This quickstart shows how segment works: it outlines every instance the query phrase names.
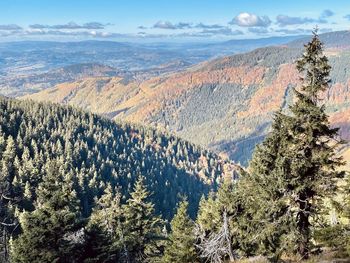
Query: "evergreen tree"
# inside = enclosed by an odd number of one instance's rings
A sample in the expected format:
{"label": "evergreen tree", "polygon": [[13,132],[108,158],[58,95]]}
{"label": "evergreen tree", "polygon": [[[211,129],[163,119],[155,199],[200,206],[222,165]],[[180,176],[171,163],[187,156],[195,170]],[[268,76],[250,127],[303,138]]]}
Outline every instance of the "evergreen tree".
{"label": "evergreen tree", "polygon": [[87,227],[85,250],[85,262],[115,262],[121,257],[121,253],[124,247],[123,236],[123,227],[121,222],[123,213],[121,206],[121,197],[119,192],[114,194],[110,183],[106,188],[101,198],[97,200]]}
{"label": "evergreen tree", "polygon": [[272,260],[277,260],[283,251],[290,250],[293,243],[289,238],[292,234],[292,227],[293,221],[288,212],[289,206],[288,186],[289,178],[284,169],[286,152],[287,150],[285,141],[288,135],[284,122],[286,117],[279,112],[275,116],[271,131],[260,145],[256,147],[252,160],[249,167],[249,173],[246,173],[240,180],[238,187],[239,196],[243,196],[241,202],[243,210],[242,214],[239,218],[239,223],[240,227],[243,231],[243,237],[240,244],[246,255],[253,254],[262,254],[267,256]]}
{"label": "evergreen tree", "polygon": [[290,174],[291,179],[288,185],[291,195],[293,204],[296,209],[295,215],[297,228],[297,251],[302,258],[307,258],[310,251],[312,229],[311,220],[316,220],[321,208],[324,198],[334,193],[337,179],[343,176],[344,172],[338,172],[337,168],[343,164],[342,159],[336,156],[336,151],[342,141],[339,142],[338,135],[338,128],[331,128],[327,115],[325,112],[325,106],[320,104],[322,100],[322,93],[326,91],[329,87],[330,80],[329,75],[331,68],[329,65],[327,57],[323,55],[323,45],[316,32],[314,36],[305,47],[305,52],[297,64],[298,71],[303,74],[302,78],[303,84],[299,91],[295,91],[297,99],[296,103],[290,107],[292,116],[287,119],[287,124],[290,135],[288,138],[289,161],[286,172]]}
{"label": "evergreen tree", "polygon": [[[323,46],[315,32],[314,37],[305,47],[305,52],[297,64],[297,68],[302,75],[303,86],[295,90],[296,101],[290,108],[290,115],[277,114],[276,120],[271,134],[253,156],[250,174],[242,185],[249,185],[243,191],[251,201],[245,205],[247,217],[251,219],[249,223],[252,235],[256,232],[255,238],[266,254],[273,254],[276,259],[284,250],[289,252],[296,251],[303,258],[307,258],[310,254],[312,233],[317,223],[317,219],[323,206],[324,198],[334,193],[337,178],[341,177],[343,173],[336,170],[342,163],[341,158],[336,157],[336,152],[339,142],[336,128],[331,128],[326,114],[324,105],[320,105],[322,94],[328,89],[330,81],[329,77],[330,67],[327,59],[323,54]],[[255,198],[249,193],[254,189]]]}
{"label": "evergreen tree", "polygon": [[81,227],[80,222],[79,204],[73,186],[71,175],[64,176],[64,172],[60,163],[52,162],[47,165],[47,174],[39,185],[37,192],[37,200],[34,212],[24,212],[20,217],[20,224],[23,232],[13,243],[11,250],[11,262],[76,262],[78,249],[76,250],[80,242],[80,235],[78,231]]}
{"label": "evergreen tree", "polygon": [[[15,144],[13,139],[10,135],[6,141],[6,146],[3,152],[0,150],[1,161],[0,166],[0,262],[7,262],[9,259],[9,240],[11,236],[12,232],[18,224],[16,217],[14,215],[16,205],[19,201],[19,197],[15,195],[15,192],[13,191],[14,167],[14,163],[16,152]],[[5,139],[4,142],[5,145]]]}
{"label": "evergreen tree", "polygon": [[226,178],[221,184],[218,191],[215,196],[209,196],[208,200],[202,199],[200,205],[197,221],[201,232],[198,237],[199,241],[198,247],[200,252],[200,256],[211,262],[223,262],[227,259],[234,261],[237,255],[236,251],[238,248],[239,233],[237,233],[238,225],[238,221],[237,219],[240,212],[240,206],[238,200],[234,182],[230,178]]}
{"label": "evergreen tree", "polygon": [[[239,248],[240,234],[238,230],[238,219],[241,215],[241,203],[239,194],[236,188],[236,183],[230,178],[225,178],[219,189],[217,195],[217,203],[218,203],[221,221],[221,231],[223,238],[223,243],[226,250],[226,254],[225,257],[228,257],[230,261],[234,261],[237,255],[237,251]],[[240,173],[244,173],[241,170]]]}
{"label": "evergreen tree", "polygon": [[9,258],[9,241],[12,231],[17,224],[17,220],[15,218],[13,214],[13,205],[15,201],[14,199],[10,197],[9,189],[7,184],[8,180],[4,176],[0,170],[0,262],[8,262]]}
{"label": "evergreen tree", "polygon": [[140,176],[134,185],[134,189],[131,195],[123,209],[125,218],[124,224],[126,249],[125,253],[126,257],[126,262],[147,262],[152,260],[152,258],[160,255],[160,249],[157,242],[162,238],[162,230],[163,222],[159,217],[155,215],[154,208],[154,204],[149,201],[150,194],[147,190],[146,186],[144,182],[144,177]]}
{"label": "evergreen tree", "polygon": [[216,231],[218,228],[220,224],[221,220],[221,218],[218,205],[216,201],[216,193],[212,192],[210,193],[209,193],[208,197],[202,196],[201,200],[200,200],[198,212],[196,220],[196,223],[201,227],[201,231],[203,231],[205,235],[209,234],[209,232]]}
{"label": "evergreen tree", "polygon": [[182,201],[177,208],[177,212],[171,222],[171,233],[169,236],[169,240],[165,248],[165,253],[163,258],[164,262],[173,263],[188,263],[197,262],[197,256],[195,246],[196,238],[194,234],[194,223],[188,215],[188,201]]}

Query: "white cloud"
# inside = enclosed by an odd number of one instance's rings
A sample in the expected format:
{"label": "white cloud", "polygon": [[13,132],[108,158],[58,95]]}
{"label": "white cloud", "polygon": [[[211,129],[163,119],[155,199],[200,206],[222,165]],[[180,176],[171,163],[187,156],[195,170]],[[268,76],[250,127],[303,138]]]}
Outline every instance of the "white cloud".
{"label": "white cloud", "polygon": [[271,23],[271,21],[268,16],[258,16],[254,14],[243,12],[236,16],[230,23],[230,24],[234,24],[243,27],[268,27]]}
{"label": "white cloud", "polygon": [[218,24],[205,24],[201,22],[202,23],[198,23],[195,27],[195,28],[208,29],[221,29],[226,27]]}
{"label": "white cloud", "polygon": [[4,25],[0,25],[0,30],[20,30],[23,28],[15,24],[6,24]]}
{"label": "white cloud", "polygon": [[153,28],[168,29],[174,30],[179,29],[187,29],[192,27],[191,23],[181,22],[174,24],[168,21],[159,21],[155,24],[154,24]]}
{"label": "white cloud", "polygon": [[69,29],[73,30],[78,29],[92,29],[97,30],[102,29],[111,24],[105,24],[98,22],[90,22],[80,25],[74,22],[68,22],[70,23],[63,24],[51,25],[39,24],[35,24],[29,25],[30,28],[35,29],[60,29],[58,30],[65,29]]}

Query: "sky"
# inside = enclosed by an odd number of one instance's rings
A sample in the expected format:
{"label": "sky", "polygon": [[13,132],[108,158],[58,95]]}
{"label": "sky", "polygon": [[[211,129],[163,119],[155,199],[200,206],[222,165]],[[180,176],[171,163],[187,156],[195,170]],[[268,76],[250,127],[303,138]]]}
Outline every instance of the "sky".
{"label": "sky", "polygon": [[292,35],[301,35],[308,34],[317,25],[321,33],[326,32],[350,29],[350,1],[346,0],[279,0],[239,0],[143,0],[0,0],[0,41],[27,40],[59,40],[63,41],[93,39],[140,41],[217,41],[225,39],[242,39]]}

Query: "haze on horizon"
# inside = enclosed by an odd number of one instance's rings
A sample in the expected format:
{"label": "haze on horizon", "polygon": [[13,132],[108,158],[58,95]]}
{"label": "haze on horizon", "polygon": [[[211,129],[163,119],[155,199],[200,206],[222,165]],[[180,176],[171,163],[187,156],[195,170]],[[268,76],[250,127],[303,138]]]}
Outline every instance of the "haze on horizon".
{"label": "haze on horizon", "polygon": [[183,0],[175,1],[164,1],[156,0],[146,1],[136,0],[126,1],[70,0],[53,1],[35,0],[31,1],[19,0],[2,0],[0,4],[1,15],[0,20],[0,42],[31,40],[45,40],[66,41],[95,39],[100,40],[126,41],[135,42],[141,41],[156,42],[196,42],[201,41],[206,42],[233,39],[239,39],[262,38],[274,36],[304,35],[310,33],[316,24],[322,33],[350,29],[350,2],[346,1],[311,0],[307,1],[298,0],[294,1],[239,1],[220,0],[216,1]]}

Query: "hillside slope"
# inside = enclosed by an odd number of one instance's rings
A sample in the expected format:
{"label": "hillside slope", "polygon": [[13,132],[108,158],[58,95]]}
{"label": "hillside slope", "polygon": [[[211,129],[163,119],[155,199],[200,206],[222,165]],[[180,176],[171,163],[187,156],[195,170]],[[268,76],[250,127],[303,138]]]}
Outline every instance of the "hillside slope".
{"label": "hillside slope", "polygon": [[113,121],[69,107],[63,107],[53,104],[45,104],[26,101],[19,101],[0,97],[0,158],[5,163],[0,163],[0,172],[8,173],[14,189],[23,189],[22,194],[35,198],[35,190],[42,177],[46,163],[50,160],[61,160],[65,165],[65,173],[74,175],[75,188],[81,201],[83,211],[85,215],[89,214],[95,197],[101,195],[108,182],[113,186],[120,187],[123,194],[127,196],[134,182],[139,175],[145,176],[150,189],[154,193],[153,200],[156,205],[156,210],[166,218],[170,218],[181,195],[187,195],[192,206],[191,210],[192,214],[196,211],[199,199],[216,185],[218,179],[223,175],[232,176],[235,168],[232,164],[212,154],[176,137],[138,126],[121,123],[117,124]]}
{"label": "hillside slope", "polygon": [[172,71],[172,72],[185,69],[189,66],[213,58],[230,54],[249,51],[261,47],[286,43],[302,36],[283,36],[258,39],[233,40],[225,42],[203,43],[180,43],[176,42],[156,43],[140,43],[105,41],[78,41],[68,42],[32,41],[0,42],[0,95],[15,97],[33,93],[52,86],[59,83],[72,81],[86,77],[125,75],[139,79],[143,79]]}
{"label": "hillside slope", "polygon": [[[256,143],[262,140],[268,129],[274,112],[281,107],[285,108],[292,99],[292,88],[298,86],[299,78],[293,62],[301,55],[300,41],[285,46],[261,48],[248,53],[230,56],[197,65],[183,72],[165,75],[140,82],[131,82],[125,83],[122,78],[95,78],[77,82],[63,84],[29,97],[33,99],[44,101],[49,100],[61,103],[66,103],[85,108],[112,118],[123,119],[134,122],[145,123],[166,128],[194,143],[202,145],[218,152],[226,153],[234,160],[246,164]],[[343,40],[349,38],[349,33],[345,32],[327,33],[324,37],[329,40],[333,36],[339,39],[340,46],[336,45],[336,38],[328,42],[326,53],[329,57],[332,68],[332,88],[323,96],[333,125],[341,127],[341,133],[344,139],[350,139],[349,127],[350,123],[350,68],[348,62],[350,58],[350,52]]]}
{"label": "hillside slope", "polygon": [[0,92],[2,95],[13,96],[19,96],[36,92],[38,92],[46,88],[52,87],[60,83],[74,81],[88,77],[94,77],[115,76],[121,73],[111,67],[96,63],[82,63],[80,64],[75,64],[63,67],[56,68],[44,73],[31,74],[18,74],[18,72],[13,73],[9,72],[4,76],[0,78]]}

